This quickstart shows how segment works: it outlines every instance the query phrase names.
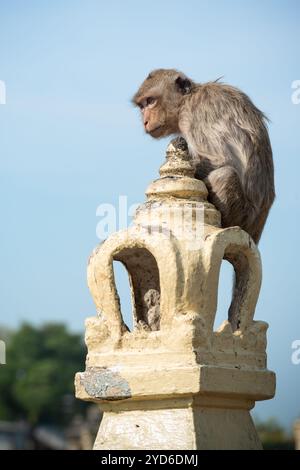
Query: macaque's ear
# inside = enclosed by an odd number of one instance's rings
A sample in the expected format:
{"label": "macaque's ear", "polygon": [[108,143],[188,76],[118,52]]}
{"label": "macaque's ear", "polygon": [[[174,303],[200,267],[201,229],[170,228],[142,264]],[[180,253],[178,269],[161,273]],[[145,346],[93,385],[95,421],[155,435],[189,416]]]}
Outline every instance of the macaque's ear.
{"label": "macaque's ear", "polygon": [[175,81],[175,83],[178,89],[183,95],[188,94],[190,93],[192,88],[192,84],[190,80],[188,78],[184,78],[180,76],[179,75]]}

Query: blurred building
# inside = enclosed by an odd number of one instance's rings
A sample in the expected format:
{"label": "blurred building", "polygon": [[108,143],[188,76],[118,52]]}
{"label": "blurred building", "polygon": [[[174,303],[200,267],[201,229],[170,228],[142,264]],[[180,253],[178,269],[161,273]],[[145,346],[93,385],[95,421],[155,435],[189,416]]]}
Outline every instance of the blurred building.
{"label": "blurred building", "polygon": [[29,434],[29,427],[26,423],[21,421],[15,423],[0,421],[0,450],[15,450],[19,449],[30,448],[29,443],[30,445]]}
{"label": "blurred building", "polygon": [[23,449],[34,450],[88,450],[92,449],[102,416],[97,405],[91,405],[87,410],[86,416],[76,415],[66,429],[62,430],[46,425],[41,425],[34,427],[23,421],[17,422],[12,422],[0,421],[0,450],[19,450]]}
{"label": "blurred building", "polygon": [[93,446],[99,427],[102,418],[102,414],[99,409],[98,405],[92,405],[88,408],[85,419],[79,415],[75,416],[70,425],[67,429],[65,433],[68,449],[73,450],[91,450]]}

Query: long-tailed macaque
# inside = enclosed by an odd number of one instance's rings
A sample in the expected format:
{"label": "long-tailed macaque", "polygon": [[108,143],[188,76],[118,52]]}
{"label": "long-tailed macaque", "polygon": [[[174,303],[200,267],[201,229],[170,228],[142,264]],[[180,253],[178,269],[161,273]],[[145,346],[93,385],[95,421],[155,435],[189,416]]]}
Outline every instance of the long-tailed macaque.
{"label": "long-tailed macaque", "polygon": [[[205,181],[209,194],[209,199],[221,213],[223,227],[239,226],[251,235],[254,241],[258,243],[275,195],[274,184],[274,172],[271,146],[266,125],[266,117],[252,102],[248,96],[236,88],[218,81],[199,84],[194,82],[182,73],[172,69],[159,69],[150,73],[133,98],[133,103],[141,109],[145,131],[156,139],[173,134],[181,135],[187,142],[190,154],[195,164],[195,176]],[[239,295],[236,291],[228,316],[234,329],[238,328],[239,323],[237,311]],[[235,291],[243,287],[235,285]]]}

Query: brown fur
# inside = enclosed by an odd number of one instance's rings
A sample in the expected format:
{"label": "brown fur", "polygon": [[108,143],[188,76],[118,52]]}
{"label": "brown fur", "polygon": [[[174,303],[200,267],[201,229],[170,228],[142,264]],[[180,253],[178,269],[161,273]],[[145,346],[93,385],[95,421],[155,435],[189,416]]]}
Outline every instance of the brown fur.
{"label": "brown fur", "polygon": [[[195,163],[195,177],[205,180],[209,193],[209,199],[222,214],[222,227],[239,226],[249,233],[257,244],[275,196],[272,152],[264,115],[252,102],[247,95],[236,88],[219,82],[210,82],[202,84],[195,83],[180,72],[174,70],[159,69],[150,73],[133,98],[133,102],[141,108],[146,132],[156,138],[174,134],[181,134],[187,142],[190,153]],[[230,311],[234,310],[232,305]]]}

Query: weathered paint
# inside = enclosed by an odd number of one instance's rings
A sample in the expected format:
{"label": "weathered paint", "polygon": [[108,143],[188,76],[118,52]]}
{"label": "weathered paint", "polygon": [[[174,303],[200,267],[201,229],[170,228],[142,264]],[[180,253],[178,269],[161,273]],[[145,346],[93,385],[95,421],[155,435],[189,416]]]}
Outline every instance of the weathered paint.
{"label": "weathered paint", "polygon": [[106,368],[88,368],[81,376],[81,381],[88,395],[93,398],[99,398],[109,400],[119,400],[129,398],[132,396],[128,382],[116,371]]}

